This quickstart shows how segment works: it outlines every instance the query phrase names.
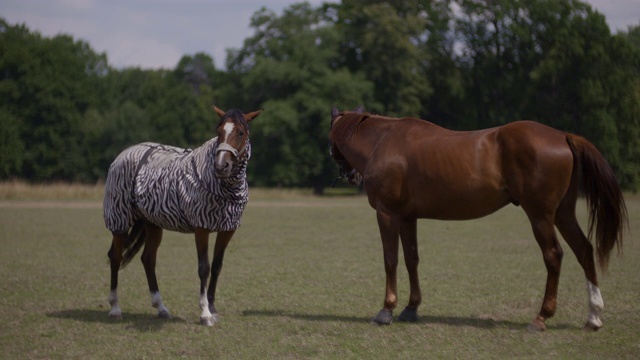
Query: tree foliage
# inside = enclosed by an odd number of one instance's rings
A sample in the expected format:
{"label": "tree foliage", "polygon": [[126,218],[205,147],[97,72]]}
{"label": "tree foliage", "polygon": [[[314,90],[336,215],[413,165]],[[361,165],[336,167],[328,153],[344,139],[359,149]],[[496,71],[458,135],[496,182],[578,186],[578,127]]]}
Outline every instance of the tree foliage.
{"label": "tree foliage", "polygon": [[493,126],[524,118],[540,121],[584,136],[595,143],[614,168],[624,189],[640,189],[640,24],[612,35],[602,14],[578,0],[421,0],[383,1],[345,0],[313,7],[307,3],[294,4],[279,15],[263,7],[251,19],[252,34],[239,49],[228,49],[225,72],[216,68],[212,58],[204,53],[184,55],[174,69],[111,68],[104,53],[96,53],[87,43],[62,34],[48,39],[20,24],[12,25],[0,18],[0,179],[20,178],[32,181],[101,181],[112,159],[124,148],[140,141],[153,141],[194,148],[213,135],[215,119],[210,105],[245,110],[266,109],[252,127],[253,159],[248,173],[252,185],[311,187],[320,194],[337,170],[326,152],[330,108],[351,109],[364,105],[366,110],[393,116],[418,116],[453,129],[469,130]]}
{"label": "tree foliage", "polygon": [[329,114],[332,106],[371,103],[373,86],[362,74],[336,66],[338,61],[339,38],[335,29],[326,19],[324,8],[314,9],[305,3],[291,6],[279,17],[265,8],[255,14],[251,21],[256,34],[245,41],[245,46],[233,55],[228,63],[232,70],[242,74],[242,84],[247,97],[244,102],[251,108],[263,107],[267,110],[253,129],[254,159],[249,175],[256,184],[266,186],[313,186],[319,194],[325,185],[333,167],[327,155],[327,136],[329,129]]}

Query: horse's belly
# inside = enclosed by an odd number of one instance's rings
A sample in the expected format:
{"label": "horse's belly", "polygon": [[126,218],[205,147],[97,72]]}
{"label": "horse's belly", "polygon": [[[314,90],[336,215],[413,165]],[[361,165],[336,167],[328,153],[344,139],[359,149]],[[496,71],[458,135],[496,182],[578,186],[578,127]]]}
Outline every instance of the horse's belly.
{"label": "horse's belly", "polygon": [[181,205],[182,201],[176,181],[166,174],[159,171],[147,173],[141,173],[136,189],[136,203],[139,210],[144,218],[155,225],[171,231],[186,232],[192,232],[193,228],[185,216]]}
{"label": "horse's belly", "polygon": [[432,196],[422,197],[414,199],[412,206],[418,218],[424,218],[444,220],[466,220],[480,218],[491,214],[510,203],[511,201],[507,193],[500,191],[493,191],[486,193],[432,194]]}

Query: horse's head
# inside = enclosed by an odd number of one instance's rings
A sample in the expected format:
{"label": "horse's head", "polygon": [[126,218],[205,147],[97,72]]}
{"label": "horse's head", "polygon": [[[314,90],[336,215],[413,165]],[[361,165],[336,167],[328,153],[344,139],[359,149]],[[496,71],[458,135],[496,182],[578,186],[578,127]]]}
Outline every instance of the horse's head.
{"label": "horse's head", "polygon": [[219,178],[226,178],[230,176],[233,168],[243,156],[245,153],[249,139],[249,123],[263,111],[260,110],[244,114],[238,110],[233,109],[226,112],[213,105],[213,108],[220,118],[216,130],[218,138],[218,143],[215,154],[215,175]]}
{"label": "horse's head", "polygon": [[[332,110],[330,133],[329,153],[334,160],[339,166],[340,174],[334,181],[334,185],[336,180],[341,179],[346,179],[349,184],[358,186],[361,183],[362,179],[361,175],[349,162],[344,156],[336,143],[341,140],[340,138],[346,135],[336,130],[336,125],[345,113],[339,111],[334,107]],[[364,110],[360,107],[356,111],[359,115]]]}

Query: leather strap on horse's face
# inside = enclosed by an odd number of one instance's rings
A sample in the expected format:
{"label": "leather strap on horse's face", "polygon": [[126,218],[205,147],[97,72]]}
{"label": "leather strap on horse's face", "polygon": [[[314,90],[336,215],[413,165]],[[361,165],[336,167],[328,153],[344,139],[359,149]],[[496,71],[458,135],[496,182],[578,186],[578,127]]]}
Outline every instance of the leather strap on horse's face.
{"label": "leather strap on horse's face", "polygon": [[241,150],[239,151],[232,146],[225,142],[221,143],[218,143],[217,147],[215,151],[215,156],[217,156],[219,152],[223,151],[227,151],[233,154],[234,157],[239,160],[245,156],[249,142],[249,140],[248,135],[244,135],[247,137],[244,140],[244,144]]}
{"label": "leather strap on horse's face", "polygon": [[239,153],[237,149],[225,142],[221,143],[219,143],[215,152],[216,156],[217,156],[219,152],[223,151],[227,151],[232,153],[236,159],[237,158],[238,158]]}

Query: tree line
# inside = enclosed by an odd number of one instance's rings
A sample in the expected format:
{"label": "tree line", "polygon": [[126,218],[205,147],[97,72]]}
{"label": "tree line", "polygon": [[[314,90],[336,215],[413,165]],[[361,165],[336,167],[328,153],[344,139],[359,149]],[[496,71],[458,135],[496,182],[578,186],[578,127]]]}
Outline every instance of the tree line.
{"label": "tree line", "polygon": [[251,186],[280,187],[310,187],[320,194],[337,174],[337,168],[327,154],[330,108],[353,109],[363,104],[367,111],[392,116],[417,116],[451,129],[470,130],[499,125],[521,119],[532,119],[592,140],[609,161],[624,189],[636,191],[640,186],[640,24],[613,35],[602,15],[580,0],[403,0],[399,1],[345,0],[313,7],[307,3],[296,3],[279,14],[262,7],[251,18],[253,33],[239,49],[228,49],[224,71],[205,53],[184,55],[174,69],[115,68],[109,65],[107,54],[94,52],[90,44],[67,35],[45,37],[22,24],[11,24],[0,18],[0,179],[22,179],[33,182],[65,181],[92,182],[104,180],[109,164],[122,149],[139,142],[150,141],[194,148],[213,136],[216,119],[210,105],[245,110],[266,109],[250,131],[254,151],[248,174]]}

